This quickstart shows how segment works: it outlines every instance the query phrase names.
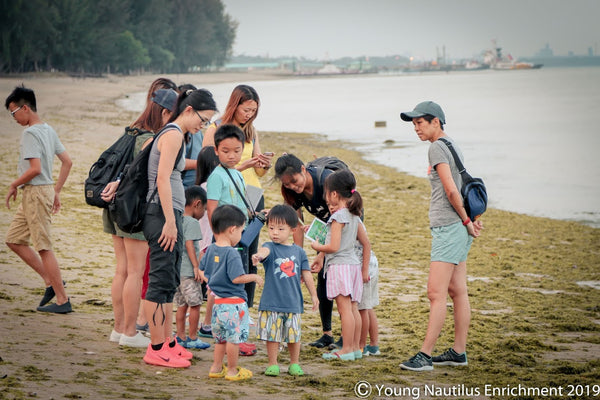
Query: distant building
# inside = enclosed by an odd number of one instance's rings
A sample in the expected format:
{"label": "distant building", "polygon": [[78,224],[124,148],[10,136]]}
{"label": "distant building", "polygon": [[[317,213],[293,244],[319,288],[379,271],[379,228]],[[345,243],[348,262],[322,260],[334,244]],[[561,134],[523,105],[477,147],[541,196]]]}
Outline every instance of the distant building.
{"label": "distant building", "polygon": [[538,57],[551,57],[554,55],[553,52],[548,43],[546,43],[545,47],[541,49],[537,52],[535,56]]}

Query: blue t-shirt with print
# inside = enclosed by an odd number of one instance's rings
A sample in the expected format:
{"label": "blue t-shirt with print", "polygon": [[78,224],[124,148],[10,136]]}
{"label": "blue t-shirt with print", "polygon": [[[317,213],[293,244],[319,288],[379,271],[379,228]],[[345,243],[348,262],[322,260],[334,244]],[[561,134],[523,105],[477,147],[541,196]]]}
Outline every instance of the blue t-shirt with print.
{"label": "blue t-shirt with print", "polygon": [[301,270],[310,270],[308,259],[304,250],[300,247],[294,244],[288,245],[279,244],[271,242],[267,242],[262,245],[270,250],[269,256],[262,261],[265,271],[265,281],[259,307],[259,311],[269,311],[291,313],[295,313],[299,314],[303,312],[303,298],[301,288]]}
{"label": "blue t-shirt with print", "polygon": [[239,251],[230,246],[222,247],[213,243],[207,247],[206,252],[200,263],[200,270],[204,271],[205,276],[208,280],[208,286],[214,294],[222,298],[239,297],[247,301],[247,295],[243,284],[234,284],[232,280],[246,273],[244,269]]}

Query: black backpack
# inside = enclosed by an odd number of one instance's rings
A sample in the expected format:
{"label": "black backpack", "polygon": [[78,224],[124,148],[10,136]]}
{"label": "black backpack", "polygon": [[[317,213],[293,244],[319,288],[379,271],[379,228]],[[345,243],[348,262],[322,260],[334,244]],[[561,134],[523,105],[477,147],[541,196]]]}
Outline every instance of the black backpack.
{"label": "black backpack", "polygon": [[[150,152],[160,136],[167,130],[177,126],[169,124],[162,129],[155,137],[152,143],[148,145],[134,157],[133,161],[125,169],[114,198],[109,207],[112,219],[122,231],[129,233],[134,233],[143,231],[143,223],[146,212],[147,204],[146,200],[148,191],[148,163]],[[183,151],[183,144],[176,159],[175,163],[177,163]],[[153,198],[157,192],[156,187],[151,197]]]}
{"label": "black backpack", "polygon": [[322,175],[325,169],[333,171],[341,170],[345,169],[349,169],[348,165],[344,162],[338,158],[334,156],[324,156],[315,159],[307,163],[307,167],[314,167],[317,172],[318,185],[323,186]]}
{"label": "black backpack", "polygon": [[89,171],[88,177],[85,181],[84,186],[85,199],[87,204],[107,209],[110,204],[101,199],[101,194],[108,183],[115,181],[132,159],[136,141],[136,137],[145,132],[136,128],[131,128],[127,127],[124,134],[107,149],[101,154],[97,161],[93,163]]}

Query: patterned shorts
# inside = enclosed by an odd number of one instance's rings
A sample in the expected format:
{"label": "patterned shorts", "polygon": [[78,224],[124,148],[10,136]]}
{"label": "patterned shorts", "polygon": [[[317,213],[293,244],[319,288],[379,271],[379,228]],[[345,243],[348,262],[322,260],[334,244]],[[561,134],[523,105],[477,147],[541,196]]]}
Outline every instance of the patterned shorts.
{"label": "patterned shorts", "polygon": [[185,306],[185,305],[193,307],[201,305],[203,298],[201,282],[189,277],[181,278],[181,281],[174,296],[174,302],[177,307]]}
{"label": "patterned shorts", "polygon": [[269,311],[259,311],[257,339],[281,343],[299,343],[301,339],[301,314]]}
{"label": "patterned shorts", "polygon": [[248,340],[249,332],[249,316],[247,304],[242,298],[240,302],[234,304],[219,302],[223,300],[233,300],[225,298],[226,299],[216,299],[213,308],[211,322],[213,336],[217,344],[229,343],[236,344],[243,343]]}

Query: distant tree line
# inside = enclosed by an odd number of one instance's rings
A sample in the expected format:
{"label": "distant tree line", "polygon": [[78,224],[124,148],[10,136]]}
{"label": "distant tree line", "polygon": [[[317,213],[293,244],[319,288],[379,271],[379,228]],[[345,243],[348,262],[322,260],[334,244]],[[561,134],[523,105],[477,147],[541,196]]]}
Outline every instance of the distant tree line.
{"label": "distant tree line", "polygon": [[61,71],[80,74],[127,73],[142,71],[182,73],[211,66],[221,66],[230,57],[238,23],[224,13],[224,6],[220,0],[0,0],[0,73],[14,73],[36,71]]}

